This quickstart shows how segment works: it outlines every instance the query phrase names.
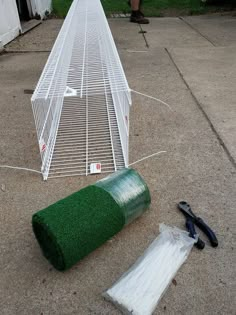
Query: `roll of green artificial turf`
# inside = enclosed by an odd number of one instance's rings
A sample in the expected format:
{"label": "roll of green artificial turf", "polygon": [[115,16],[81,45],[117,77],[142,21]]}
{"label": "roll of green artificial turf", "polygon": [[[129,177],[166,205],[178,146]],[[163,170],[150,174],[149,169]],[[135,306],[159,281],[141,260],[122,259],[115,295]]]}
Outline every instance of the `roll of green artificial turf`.
{"label": "roll of green artificial turf", "polygon": [[129,168],[125,168],[77,192],[34,214],[32,220],[33,230],[44,255],[57,270],[64,270],[68,269],[84,257],[100,246],[117,233],[127,224],[143,213],[149,207],[151,200],[149,190],[145,182],[135,170]]}

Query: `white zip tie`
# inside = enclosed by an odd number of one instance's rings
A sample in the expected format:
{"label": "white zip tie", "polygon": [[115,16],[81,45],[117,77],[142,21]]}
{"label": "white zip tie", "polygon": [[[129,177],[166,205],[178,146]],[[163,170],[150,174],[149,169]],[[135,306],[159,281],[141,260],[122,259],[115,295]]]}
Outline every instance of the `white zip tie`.
{"label": "white zip tie", "polygon": [[173,112],[173,110],[171,106],[165,102],[159,99],[149,95],[139,92],[135,90],[131,89],[130,91],[142,96],[152,99],[163,104],[169,108],[169,110]]}
{"label": "white zip tie", "polygon": [[21,167],[17,167],[6,165],[0,165],[0,168],[5,168],[14,169],[27,171],[37,173],[42,174],[42,172],[32,169],[25,168]]}
{"label": "white zip tie", "polygon": [[[32,169],[20,167],[16,167],[7,165],[0,165],[0,168],[6,168],[20,170],[32,172],[40,174],[42,174],[42,172]],[[132,163],[128,165],[128,167],[138,163],[142,161],[150,158],[154,156],[159,155],[163,153],[165,153],[168,151],[161,151],[157,152],[148,156],[144,157],[143,158]]]}
{"label": "white zip tie", "polygon": [[147,159],[148,159],[154,156],[159,155],[163,153],[166,153],[168,151],[161,151],[157,152],[148,156],[144,157],[143,158],[132,163],[128,165],[128,167],[135,164]]}
{"label": "white zip tie", "polygon": [[176,227],[172,227],[161,224],[160,227],[160,234],[149,246],[144,253],[128,271],[109,289],[103,294],[105,298],[115,304],[122,312],[122,314],[149,315],[153,314],[156,307],[166,291],[172,280],[182,265],[186,260],[196,240],[189,237],[187,232],[180,230]]}

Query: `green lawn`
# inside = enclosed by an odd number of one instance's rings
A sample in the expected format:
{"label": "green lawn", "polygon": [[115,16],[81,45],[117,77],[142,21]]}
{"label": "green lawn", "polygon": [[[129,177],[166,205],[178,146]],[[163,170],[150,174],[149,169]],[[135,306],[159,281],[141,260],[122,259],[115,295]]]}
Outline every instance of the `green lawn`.
{"label": "green lawn", "polygon": [[[168,15],[189,14],[187,15],[205,13],[211,11],[221,10],[222,7],[218,6],[211,6],[203,4],[200,0],[144,0],[144,7],[143,5],[144,13],[148,16],[159,16]],[[112,13],[127,13],[131,10],[127,4],[127,0],[101,0],[105,11],[108,16]],[[59,17],[65,17],[72,1],[73,0],[53,0],[53,6],[54,14]],[[232,4],[235,0],[228,0],[224,1],[225,4],[227,2],[230,3],[223,8],[227,9],[232,9]]]}

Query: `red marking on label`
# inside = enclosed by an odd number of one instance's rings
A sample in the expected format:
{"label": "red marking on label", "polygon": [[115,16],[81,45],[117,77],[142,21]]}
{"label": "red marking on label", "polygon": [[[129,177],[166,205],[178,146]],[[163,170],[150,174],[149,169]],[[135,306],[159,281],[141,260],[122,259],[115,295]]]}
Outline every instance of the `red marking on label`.
{"label": "red marking on label", "polygon": [[41,151],[44,152],[46,149],[46,144],[43,144]]}
{"label": "red marking on label", "polygon": [[99,164],[96,165],[97,170],[100,170],[101,169],[101,165]]}

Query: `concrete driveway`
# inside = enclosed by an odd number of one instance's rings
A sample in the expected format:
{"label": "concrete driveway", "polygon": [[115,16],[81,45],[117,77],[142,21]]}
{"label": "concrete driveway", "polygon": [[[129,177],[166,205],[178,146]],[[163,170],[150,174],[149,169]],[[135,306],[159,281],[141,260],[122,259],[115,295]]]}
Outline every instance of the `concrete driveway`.
{"label": "concrete driveway", "polygon": [[[102,298],[102,293],[114,283],[136,260],[158,234],[159,223],[163,222],[184,228],[184,218],[176,208],[176,203],[183,199],[187,200],[199,216],[203,217],[216,232],[219,240],[219,248],[212,248],[208,243],[203,251],[193,249],[187,261],[179,271],[157,308],[154,314],[235,314],[236,273],[235,268],[236,258],[235,237],[236,217],[235,212],[236,194],[236,18],[230,16],[204,16],[196,17],[151,19],[150,25],[144,27],[148,48],[138,25],[130,24],[127,19],[113,19],[109,21],[131,89],[157,97],[170,104],[174,111],[170,112],[166,107],[149,99],[134,94],[131,115],[130,146],[130,162],[163,149],[168,153],[139,164],[135,167],[145,179],[150,188],[152,196],[152,207],[143,216],[67,272],[61,273],[53,269],[42,255],[31,229],[31,217],[33,213],[95,181],[96,177],[73,177],[43,182],[39,174],[0,168],[0,266],[0,305],[1,315],[26,314],[39,315],[66,314],[86,314],[118,315],[119,311]],[[30,101],[30,91],[35,87],[61,24],[62,20],[48,20],[35,29],[11,43],[0,57],[0,164],[40,169],[40,161],[34,123]]]}

